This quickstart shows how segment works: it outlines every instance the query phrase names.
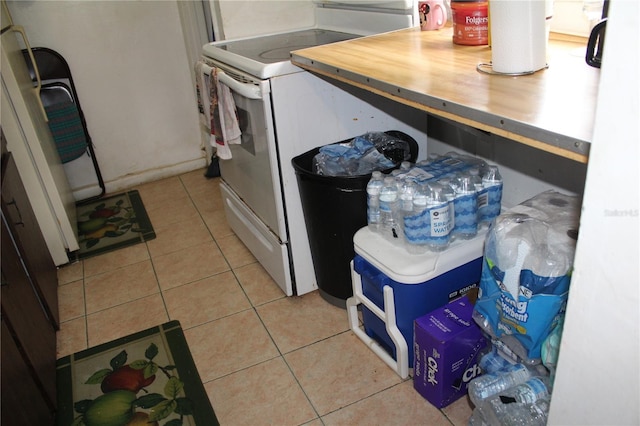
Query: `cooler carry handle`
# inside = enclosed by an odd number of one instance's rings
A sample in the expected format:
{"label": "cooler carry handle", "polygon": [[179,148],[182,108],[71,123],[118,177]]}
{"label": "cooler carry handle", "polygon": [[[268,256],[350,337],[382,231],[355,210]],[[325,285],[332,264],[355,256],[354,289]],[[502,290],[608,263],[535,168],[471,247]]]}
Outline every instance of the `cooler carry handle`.
{"label": "cooler carry handle", "polygon": [[390,286],[392,281],[389,277],[379,270],[373,266],[369,264],[362,258],[358,254],[354,259],[354,271],[358,273],[362,277],[364,277],[370,281],[374,285],[376,289],[383,293],[385,287]]}
{"label": "cooler carry handle", "polygon": [[[394,297],[392,287],[385,285],[382,290],[383,292],[384,310],[379,308],[376,304],[365,296],[363,292],[361,276],[354,269],[354,262],[350,262],[351,268],[353,291],[353,296],[347,299],[346,303],[349,322],[351,330],[375,353],[404,380],[408,377],[408,348],[407,343],[397,326],[396,319]],[[397,361],[379,344],[375,340],[369,336],[360,328],[357,307],[361,303],[368,308],[385,323],[387,331],[396,348],[396,355]]]}

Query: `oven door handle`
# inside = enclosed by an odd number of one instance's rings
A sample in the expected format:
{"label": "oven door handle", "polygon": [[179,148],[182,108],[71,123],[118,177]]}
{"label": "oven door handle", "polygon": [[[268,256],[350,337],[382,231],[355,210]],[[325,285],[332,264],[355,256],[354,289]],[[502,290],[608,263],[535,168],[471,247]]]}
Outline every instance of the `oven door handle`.
{"label": "oven door handle", "polygon": [[246,98],[258,100],[263,98],[261,91],[260,86],[255,85],[250,83],[243,83],[236,80],[232,77],[228,75],[221,70],[218,70],[218,81],[223,84],[227,86],[234,92]]}

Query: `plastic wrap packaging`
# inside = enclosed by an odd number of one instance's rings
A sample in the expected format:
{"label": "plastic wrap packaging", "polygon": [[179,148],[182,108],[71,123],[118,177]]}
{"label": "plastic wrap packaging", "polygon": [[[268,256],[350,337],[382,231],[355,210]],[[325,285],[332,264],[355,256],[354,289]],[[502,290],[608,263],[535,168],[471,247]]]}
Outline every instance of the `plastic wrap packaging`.
{"label": "plastic wrap packaging", "polygon": [[383,132],[370,132],[355,138],[345,143],[332,144],[321,147],[319,152],[314,158],[314,170],[318,175],[335,176],[348,176],[367,175],[374,171],[380,171],[389,169],[406,160],[411,159],[411,151],[409,142]]}
{"label": "plastic wrap packaging", "polygon": [[474,319],[491,337],[502,342],[524,363],[540,363],[542,344],[563,317],[568,294],[576,242],[580,207],[579,198],[548,190],[499,216],[489,232],[486,240],[482,275],[480,285],[480,294],[474,313]]}
{"label": "plastic wrap packaging", "polygon": [[556,369],[559,353],[559,349],[564,323],[564,318],[562,318],[556,325],[544,341],[541,350],[541,360],[543,365],[547,368],[550,373],[550,378],[551,384],[554,384]]}

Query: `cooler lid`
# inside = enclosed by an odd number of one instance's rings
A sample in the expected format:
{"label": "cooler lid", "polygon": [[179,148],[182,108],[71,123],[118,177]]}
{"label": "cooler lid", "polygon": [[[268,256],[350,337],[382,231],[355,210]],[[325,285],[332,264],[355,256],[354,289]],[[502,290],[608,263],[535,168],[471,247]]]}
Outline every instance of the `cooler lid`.
{"label": "cooler lid", "polygon": [[487,229],[480,230],[475,238],[468,240],[455,240],[444,252],[428,252],[424,254],[412,254],[402,247],[394,245],[379,234],[371,231],[367,226],[356,232],[353,239],[355,252],[394,281],[405,284],[420,284],[449,271],[483,256],[484,243]]}

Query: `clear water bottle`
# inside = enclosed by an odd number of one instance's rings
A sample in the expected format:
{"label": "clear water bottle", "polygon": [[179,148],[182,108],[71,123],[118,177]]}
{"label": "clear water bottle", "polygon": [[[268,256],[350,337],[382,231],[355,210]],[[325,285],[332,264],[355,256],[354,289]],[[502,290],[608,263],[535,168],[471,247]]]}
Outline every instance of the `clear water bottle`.
{"label": "clear water bottle", "polygon": [[413,254],[422,254],[428,251],[426,236],[429,224],[427,208],[430,196],[428,186],[426,185],[418,185],[414,194],[412,202],[413,206],[412,213],[407,215],[403,218],[404,226],[404,233],[407,251]]}
{"label": "clear water bottle", "polygon": [[491,165],[486,168],[482,178],[482,186],[483,188],[478,197],[478,218],[479,222],[488,224],[500,214],[503,188],[503,181],[497,166]]}
{"label": "clear water bottle", "polygon": [[480,166],[474,166],[466,171],[466,174],[470,176],[473,187],[474,187],[478,197],[484,189],[482,181],[482,176],[480,172]]}
{"label": "clear water bottle", "polygon": [[397,244],[401,242],[401,235],[399,227],[398,215],[399,203],[399,192],[395,177],[388,176],[384,178],[379,198],[381,231],[384,237]]}
{"label": "clear water bottle", "polygon": [[374,171],[370,180],[367,185],[366,192],[367,190],[367,211],[368,227],[375,232],[379,232],[380,228],[380,210],[379,197],[383,184],[383,174],[379,171]]}
{"label": "clear water bottle", "polygon": [[476,236],[478,227],[477,216],[477,193],[473,181],[469,175],[462,175],[458,180],[456,189],[456,197],[454,201],[454,215],[455,225],[453,230],[453,234],[456,238],[465,239],[470,239]]}
{"label": "clear water bottle", "polygon": [[500,393],[512,387],[526,382],[531,376],[530,370],[522,364],[510,365],[503,369],[492,373],[485,374],[474,379],[468,384],[468,393],[472,403],[476,406],[480,405],[484,400],[492,396]]}
{"label": "clear water bottle", "polygon": [[503,369],[507,368],[511,363],[507,360],[499,355],[495,347],[492,345],[482,352],[479,358],[478,365],[484,374],[490,373],[494,373]]}
{"label": "clear water bottle", "polygon": [[449,246],[451,229],[449,227],[450,222],[449,217],[449,204],[444,194],[442,185],[437,183],[429,184],[430,192],[430,196],[427,204],[429,228],[426,237],[426,243],[430,250],[435,251],[443,251]]}
{"label": "clear water bottle", "polygon": [[487,163],[483,160],[477,157],[476,157],[469,155],[464,155],[460,157],[469,167],[478,170],[478,174],[481,176],[482,175],[482,171],[487,165]]}
{"label": "clear water bottle", "polygon": [[481,402],[473,412],[477,414],[476,419],[481,420],[490,424],[510,426],[513,425],[535,425],[540,424],[539,421],[545,419],[551,392],[550,393],[549,382],[547,377],[532,377],[524,383],[508,389]]}
{"label": "clear water bottle", "polygon": [[414,180],[415,179],[407,178],[402,183],[399,196],[400,198],[400,210],[403,217],[413,211],[413,197],[416,191],[417,186]]}
{"label": "clear water bottle", "polygon": [[446,153],[441,160],[441,163],[444,167],[443,171],[448,173],[449,172],[455,172],[460,170],[465,167],[466,164],[464,160],[464,156],[460,155],[460,154],[453,151],[449,151],[451,152]]}
{"label": "clear water bottle", "polygon": [[448,178],[449,180],[449,184],[455,192],[458,189],[459,185],[459,178],[462,176],[458,174],[454,174],[452,177]]}
{"label": "clear water bottle", "polygon": [[404,218],[407,216],[412,214],[413,210],[413,199],[417,186],[414,178],[410,176],[405,176],[405,179],[402,180],[399,192],[398,217],[398,224],[401,235],[400,239],[404,245],[405,242],[404,237]]}
{"label": "clear water bottle", "polygon": [[456,196],[454,187],[451,184],[451,179],[447,178],[444,178],[437,181],[442,187],[442,192],[446,199],[448,203],[449,207],[449,225],[450,233],[453,234],[453,230],[455,226],[455,212],[454,203]]}
{"label": "clear water bottle", "polygon": [[491,398],[500,398],[503,403],[507,403],[516,402],[526,404],[532,404],[541,399],[550,399],[550,385],[547,377],[532,377],[524,383],[508,389],[507,390]]}
{"label": "clear water bottle", "polygon": [[533,403],[503,402],[498,398],[494,398],[485,402],[473,411],[477,412],[476,421],[481,419],[482,423],[474,423],[474,425],[509,426],[545,426],[547,422],[549,407],[549,399],[540,399]]}
{"label": "clear water bottle", "polygon": [[483,187],[483,185],[482,178],[480,174],[479,167],[473,167],[468,170],[468,175],[470,176],[471,180],[476,191],[478,192],[482,191]]}

